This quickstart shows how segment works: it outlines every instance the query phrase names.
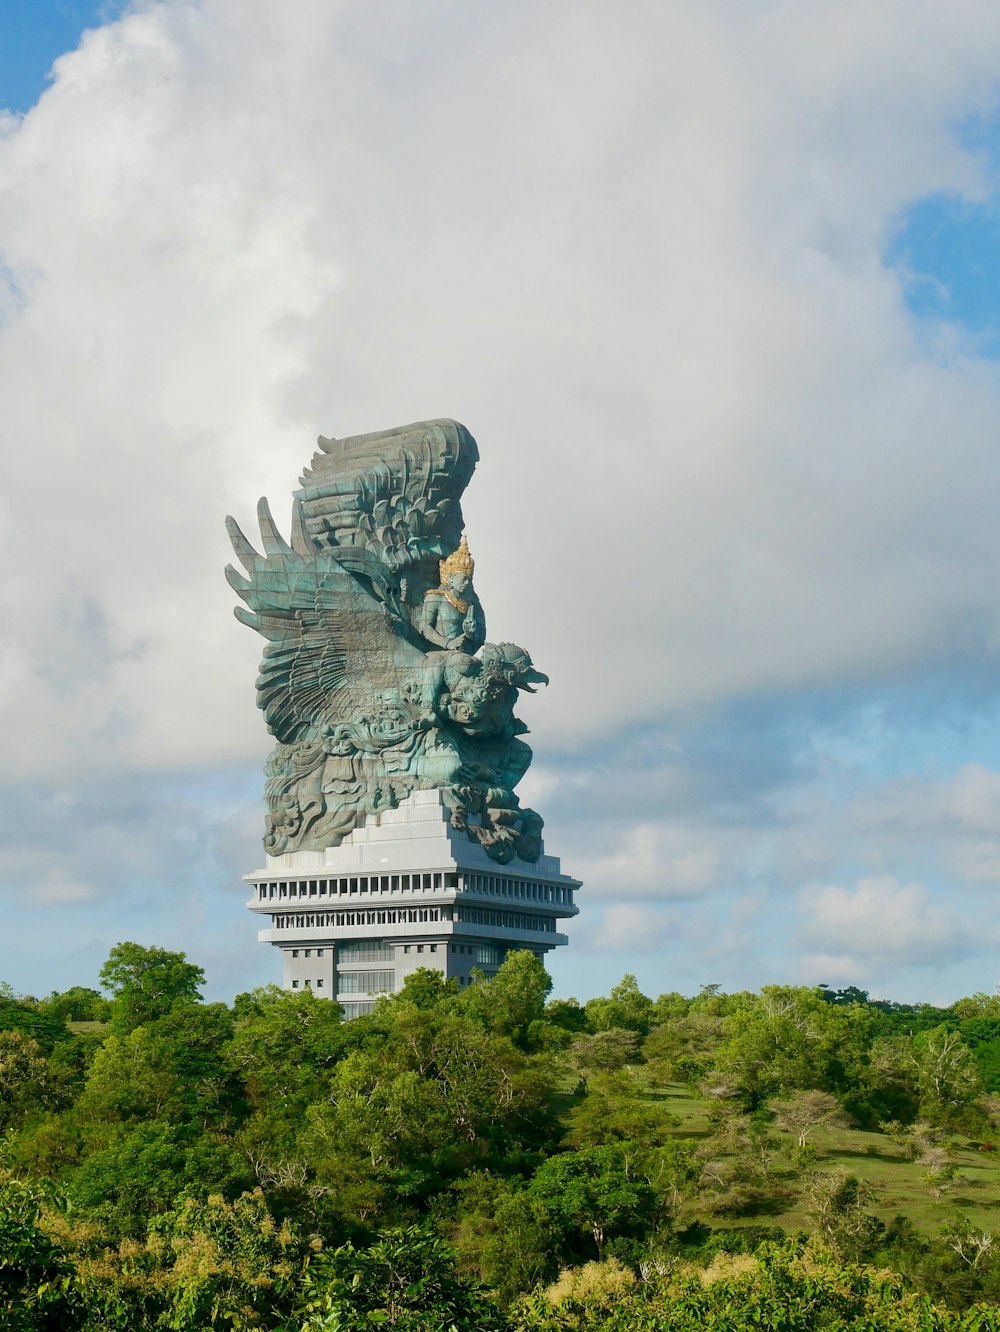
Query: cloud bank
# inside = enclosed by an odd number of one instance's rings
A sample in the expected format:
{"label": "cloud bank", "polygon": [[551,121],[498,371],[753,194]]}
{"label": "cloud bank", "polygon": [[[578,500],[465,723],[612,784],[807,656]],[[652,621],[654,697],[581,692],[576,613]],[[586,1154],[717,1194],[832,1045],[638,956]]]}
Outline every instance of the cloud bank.
{"label": "cloud bank", "polygon": [[[268,747],[252,698],[257,644],[230,616],[223,513],[247,523],[261,493],[282,513],[316,433],[342,435],[436,415],[456,415],[478,435],[484,458],[465,508],[491,635],[525,642],[555,683],[524,711],[550,767],[552,845],[617,912],[606,936],[621,945],[642,933],[622,893],[671,899],[660,956],[669,972],[686,928],[746,955],[751,924],[706,903],[763,892],[786,904],[804,887],[886,873],[935,885],[892,859],[892,805],[914,774],[900,762],[868,822],[830,787],[825,758],[788,728],[873,694],[933,679],[987,701],[1000,650],[996,436],[1000,379],[959,327],[915,322],[885,251],[910,206],[936,191],[981,200],[995,188],[990,159],[961,133],[970,117],[990,117],[1000,96],[1000,12],[984,0],[920,6],[813,0],[795,6],[692,0],[618,7],[558,0],[544,6],[303,0],[288,12],[264,0],[137,3],[57,62],[53,84],[29,115],[5,119],[0,147],[0,373],[6,448],[0,509],[5,637],[1,656],[5,783],[42,790],[131,781],[151,798],[159,783],[255,767]],[[104,851],[42,852],[6,859],[11,887],[81,906],[100,892]],[[976,844],[929,836],[927,856],[969,883],[995,882],[993,795],[986,797]],[[73,848],[93,819],[71,795],[60,833]],[[604,822],[585,819],[610,769],[623,775]],[[758,698],[787,722],[759,730],[733,714]],[[763,967],[798,955],[789,926],[786,952],[773,931]],[[683,898],[722,914],[674,920]],[[174,852],[167,827],[151,836],[160,860]],[[213,835],[196,802],[186,825]],[[119,810],[117,834],[126,842],[137,824]]]}

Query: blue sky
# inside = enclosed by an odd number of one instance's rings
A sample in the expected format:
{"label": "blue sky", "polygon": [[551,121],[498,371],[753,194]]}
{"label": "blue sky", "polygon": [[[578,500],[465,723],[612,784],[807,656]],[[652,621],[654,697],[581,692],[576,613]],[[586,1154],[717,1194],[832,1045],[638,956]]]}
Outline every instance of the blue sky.
{"label": "blue sky", "polygon": [[124,0],[103,0],[99,3],[85,3],[77,0],[0,0],[0,102],[7,110],[25,112],[33,106],[47,85],[49,73],[54,62],[60,55],[75,49],[84,30],[110,20],[124,8]]}
{"label": "blue sky", "polygon": [[248,525],[260,493],[282,514],[317,433],[343,435],[437,414],[458,416],[478,435],[483,461],[464,505],[491,636],[525,642],[553,685],[525,708],[537,755],[524,795],[546,818],[547,847],[586,882],[571,946],[552,961],[558,991],[587,997],[634,970],[648,992],[820,981],[939,1001],[996,984],[1000,871],[1000,535],[998,531],[1000,18],[984,0],[908,21],[901,1],[807,0],[794,9],[683,0],[635,14],[563,1],[471,14],[405,0],[389,9],[309,0],[282,14],[267,0],[167,0],[151,5],[0,4],[0,254],[8,289],[0,315],[0,378],[8,429],[0,528],[7,564],[27,571],[0,596],[9,635],[0,655],[6,746],[0,874],[8,930],[0,946],[0,976],[30,993],[92,981],[109,948],[123,936],[183,949],[207,967],[210,993],[224,997],[278,974],[243,907],[240,874],[257,868],[263,727],[252,704],[257,645],[231,618],[223,514]]}
{"label": "blue sky", "polygon": [[[974,342],[980,354],[996,358],[1000,353],[1000,208],[995,191],[970,199],[956,191],[932,194],[915,201],[900,217],[898,229],[886,250],[886,262],[903,273],[907,305],[918,319],[953,323]],[[995,182],[1000,154],[1000,126],[995,116],[977,117],[959,129],[962,140],[988,163],[988,174]]]}

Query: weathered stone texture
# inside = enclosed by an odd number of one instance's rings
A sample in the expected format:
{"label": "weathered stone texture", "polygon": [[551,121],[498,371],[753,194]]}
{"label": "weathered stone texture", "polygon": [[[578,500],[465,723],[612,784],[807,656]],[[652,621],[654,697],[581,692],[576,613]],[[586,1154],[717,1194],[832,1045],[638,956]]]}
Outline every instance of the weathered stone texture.
{"label": "weathered stone texture", "polygon": [[257,507],[263,553],[258,553],[231,518],[226,523],[246,577],[229,565],[226,578],[246,604],[234,613],[267,640],[257,684],[258,703],[277,742],[266,764],[266,849],[270,856],[335,847],[370,816],[394,807],[416,790],[440,789],[452,826],[480,844],[494,862],[537,861],[541,848],[542,818],[520,804],[514,790],[532,758],[514,711],[518,691],[547,681],[524,650],[510,643],[486,643],[485,617],[472,585],[474,566],[462,533],[461,497],[478,459],[477,444],[464,425],[441,419],[342,440],[323,439],[295,495],[289,541],[278,532],[265,499]]}

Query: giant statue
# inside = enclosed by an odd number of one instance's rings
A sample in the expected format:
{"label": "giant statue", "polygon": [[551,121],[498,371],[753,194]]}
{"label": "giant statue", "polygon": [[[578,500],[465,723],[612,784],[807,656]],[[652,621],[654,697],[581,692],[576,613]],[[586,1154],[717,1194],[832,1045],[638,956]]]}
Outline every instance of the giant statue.
{"label": "giant statue", "polygon": [[480,844],[496,862],[539,860],[542,818],[520,805],[515,789],[531,760],[524,724],[513,715],[519,691],[548,682],[520,646],[486,641],[485,616],[473,586],[474,564],[463,529],[460,500],[479,458],[476,442],[465,426],[444,418],[339,440],[323,438],[294,498],[289,541],[280,536],[265,499],[257,506],[263,554],[258,553],[231,517],[226,524],[246,577],[229,565],[226,578],[248,608],[236,607],[235,616],[266,638],[256,696],[275,744],[266,764],[264,848],[272,855],[337,846],[354,829],[419,789],[440,789],[452,825]]}

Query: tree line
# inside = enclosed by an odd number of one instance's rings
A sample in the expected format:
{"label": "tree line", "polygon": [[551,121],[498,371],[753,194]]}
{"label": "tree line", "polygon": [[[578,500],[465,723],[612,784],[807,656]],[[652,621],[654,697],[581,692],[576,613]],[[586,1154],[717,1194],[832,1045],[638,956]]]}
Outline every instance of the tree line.
{"label": "tree line", "polygon": [[[101,1332],[149,1329],[447,1329],[842,1328],[1000,1328],[1000,1239],[950,1206],[930,1227],[905,1215],[880,1219],[872,1183],[824,1155],[830,1133],[868,1130],[893,1161],[914,1163],[935,1206],[956,1186],[956,1144],[975,1144],[987,1161],[1000,1127],[1000,999],[978,994],[944,1009],[873,1001],[863,990],[769,986],[756,993],[645,996],[630,975],[602,999],[551,999],[548,974],[530,952],[512,953],[495,976],[461,990],[432,969],[418,972],[367,1016],[345,1023],[335,1002],[271,986],[238,995],[231,1005],[202,1002],[203,971],[180,953],[121,942],[100,971],[101,990],[78,986],[40,999],[0,992],[0,1328]],[[781,1224],[792,1206],[804,1224]]]}

